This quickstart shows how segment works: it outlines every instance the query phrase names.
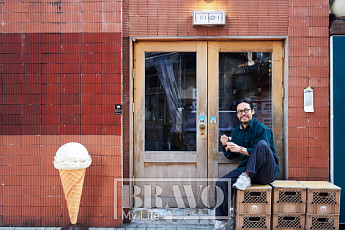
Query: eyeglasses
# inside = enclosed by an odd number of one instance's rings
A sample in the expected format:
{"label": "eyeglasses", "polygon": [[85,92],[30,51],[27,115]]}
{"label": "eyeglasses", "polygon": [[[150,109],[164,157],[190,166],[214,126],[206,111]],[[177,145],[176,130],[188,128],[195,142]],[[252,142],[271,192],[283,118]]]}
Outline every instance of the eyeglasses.
{"label": "eyeglasses", "polygon": [[237,111],[237,114],[240,115],[243,113],[247,114],[251,109],[245,108],[247,109]]}

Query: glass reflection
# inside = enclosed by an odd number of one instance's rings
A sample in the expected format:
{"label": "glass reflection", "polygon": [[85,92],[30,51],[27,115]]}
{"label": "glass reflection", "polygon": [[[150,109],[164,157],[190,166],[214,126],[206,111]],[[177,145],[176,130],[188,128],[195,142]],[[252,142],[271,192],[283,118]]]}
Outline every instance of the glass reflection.
{"label": "glass reflection", "polygon": [[196,107],[197,103],[196,86],[196,53],[179,52],[159,53],[146,53],[145,54],[145,151],[196,151]]}
{"label": "glass reflection", "polygon": [[272,129],[272,112],[271,108],[272,98],[272,53],[266,52],[229,52],[227,53],[219,53],[219,133],[219,137],[224,134],[226,135],[230,135],[232,129],[240,124],[236,114],[236,101],[244,98],[252,101],[255,111],[254,118],[260,121]]}

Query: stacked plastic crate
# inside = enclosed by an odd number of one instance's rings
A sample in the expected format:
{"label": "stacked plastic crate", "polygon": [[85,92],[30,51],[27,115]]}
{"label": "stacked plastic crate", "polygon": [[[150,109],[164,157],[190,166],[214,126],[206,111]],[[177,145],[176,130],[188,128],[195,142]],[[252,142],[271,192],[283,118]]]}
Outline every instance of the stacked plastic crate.
{"label": "stacked plastic crate", "polygon": [[306,187],[300,183],[296,181],[291,181],[277,180],[270,184],[273,188],[272,207],[272,229],[281,229],[279,230],[288,229],[304,229],[305,227],[306,198]]}
{"label": "stacked plastic crate", "polygon": [[272,187],[268,185],[254,185],[250,187],[243,191],[237,189],[234,205],[234,209],[236,221],[236,229],[249,229],[253,230],[266,229],[270,229],[271,219],[271,205]]}
{"label": "stacked plastic crate", "polygon": [[340,196],[341,188],[329,182],[323,181],[299,181],[307,187],[307,204],[306,225],[306,229],[339,229],[340,200]]}

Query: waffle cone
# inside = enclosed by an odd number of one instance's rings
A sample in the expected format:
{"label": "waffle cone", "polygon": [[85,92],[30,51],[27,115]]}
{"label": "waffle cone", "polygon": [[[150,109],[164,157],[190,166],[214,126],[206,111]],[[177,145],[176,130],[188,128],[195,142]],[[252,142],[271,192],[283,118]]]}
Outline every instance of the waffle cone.
{"label": "waffle cone", "polygon": [[82,191],[83,184],[85,175],[85,169],[69,170],[61,170],[60,168],[59,172],[62,183],[66,201],[67,201],[67,205],[71,223],[73,224],[77,223],[77,219],[79,210]]}

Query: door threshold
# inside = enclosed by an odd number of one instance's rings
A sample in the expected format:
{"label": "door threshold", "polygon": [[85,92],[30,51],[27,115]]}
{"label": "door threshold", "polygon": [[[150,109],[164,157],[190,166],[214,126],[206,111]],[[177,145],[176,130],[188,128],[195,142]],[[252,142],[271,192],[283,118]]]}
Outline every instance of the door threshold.
{"label": "door threshold", "polygon": [[214,216],[215,216],[215,209],[199,208],[169,208],[165,209],[153,208],[133,208],[130,212],[130,216],[129,218],[131,223],[142,224],[154,223],[161,224],[167,223],[172,224],[200,224],[205,225],[214,224],[215,220]]}

